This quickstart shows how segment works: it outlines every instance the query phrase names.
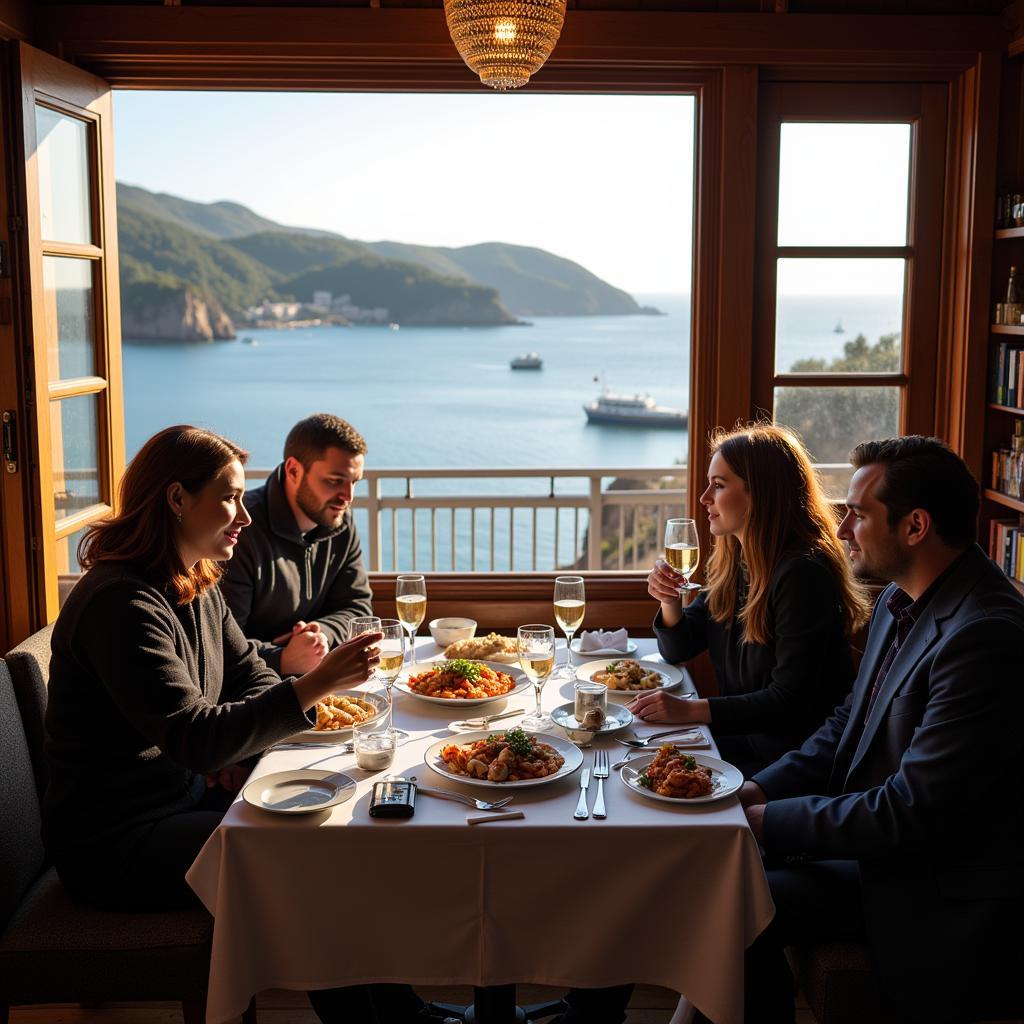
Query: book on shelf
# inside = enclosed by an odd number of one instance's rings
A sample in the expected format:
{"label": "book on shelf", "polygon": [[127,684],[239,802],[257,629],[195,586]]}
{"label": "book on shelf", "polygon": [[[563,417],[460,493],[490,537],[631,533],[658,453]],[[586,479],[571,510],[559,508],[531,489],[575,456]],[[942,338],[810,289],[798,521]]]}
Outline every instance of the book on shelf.
{"label": "book on shelf", "polygon": [[993,560],[1010,576],[1019,581],[1024,581],[1024,515],[1012,518],[990,520],[989,553]]}
{"label": "book on shelf", "polygon": [[992,488],[1009,497],[1018,498],[1024,497],[1024,420],[1014,420],[1014,433],[1009,446],[1004,446],[993,450],[992,455],[991,484]]}
{"label": "book on shelf", "polygon": [[1002,342],[998,346],[992,365],[992,374],[990,384],[990,401],[999,405],[1017,407],[1024,399],[1024,342]]}

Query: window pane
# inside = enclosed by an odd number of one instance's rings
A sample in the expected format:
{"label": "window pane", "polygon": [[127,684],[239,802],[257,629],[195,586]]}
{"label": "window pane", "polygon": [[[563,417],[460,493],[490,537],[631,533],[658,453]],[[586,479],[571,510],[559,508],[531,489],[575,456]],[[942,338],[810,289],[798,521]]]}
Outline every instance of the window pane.
{"label": "window pane", "polygon": [[900,388],[896,387],[781,387],[775,389],[775,420],[797,431],[803,439],[815,464],[832,464],[822,470],[823,481],[830,497],[844,497],[852,470],[848,464],[849,453],[859,442],[896,436],[899,431]]}
{"label": "window pane", "polygon": [[56,519],[61,519],[100,501],[99,468],[98,407],[99,396],[90,394],[51,402],[51,448],[52,452]]}
{"label": "window pane", "polygon": [[[57,541],[56,546],[57,557],[56,568],[57,573],[61,575],[82,572],[82,567],[78,560],[78,545],[90,527],[86,526],[68,536]],[[64,591],[65,585],[62,581],[59,585],[62,591],[60,599],[62,605],[65,595]]]}
{"label": "window pane", "polygon": [[37,104],[36,113],[37,147],[35,156],[39,183],[41,237],[46,240],[70,243],[87,244],[92,241],[90,209],[90,187],[88,135],[89,127],[86,123]]}
{"label": "window pane", "polygon": [[781,126],[778,245],[906,245],[907,237],[911,128],[909,124],[785,123]]}
{"label": "window pane", "polygon": [[896,372],[900,370],[904,296],[905,260],[897,259],[778,259],[775,372]]}
{"label": "window pane", "polygon": [[44,302],[47,315],[47,349],[48,373],[50,380],[66,379],[96,374],[94,298],[92,275],[93,261],[61,257],[43,257]]}

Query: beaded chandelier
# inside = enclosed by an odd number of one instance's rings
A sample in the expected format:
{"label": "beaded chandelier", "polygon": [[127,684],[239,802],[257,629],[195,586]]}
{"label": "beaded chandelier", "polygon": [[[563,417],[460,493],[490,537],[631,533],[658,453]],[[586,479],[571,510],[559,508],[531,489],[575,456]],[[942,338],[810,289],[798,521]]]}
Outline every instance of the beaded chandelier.
{"label": "beaded chandelier", "polygon": [[520,88],[546,62],[558,40],[566,9],[566,0],[444,0],[448,28],[459,53],[469,67],[478,74],[483,84],[498,90]]}

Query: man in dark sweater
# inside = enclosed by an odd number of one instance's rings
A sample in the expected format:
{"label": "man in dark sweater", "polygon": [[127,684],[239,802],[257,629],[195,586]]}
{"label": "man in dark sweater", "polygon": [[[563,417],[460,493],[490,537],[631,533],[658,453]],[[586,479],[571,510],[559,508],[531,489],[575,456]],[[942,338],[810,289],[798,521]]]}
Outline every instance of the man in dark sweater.
{"label": "man in dark sweater", "polygon": [[279,675],[301,674],[315,667],[330,648],[348,637],[352,618],[372,614],[371,592],[350,507],[356,483],[362,478],[367,447],[364,438],[345,420],[320,412],[297,423],[289,433],[284,446],[284,460],[261,487],[246,493],[245,503],[252,518],[252,527],[243,531],[220,585],[226,602],[246,636],[257,641],[260,655]]}

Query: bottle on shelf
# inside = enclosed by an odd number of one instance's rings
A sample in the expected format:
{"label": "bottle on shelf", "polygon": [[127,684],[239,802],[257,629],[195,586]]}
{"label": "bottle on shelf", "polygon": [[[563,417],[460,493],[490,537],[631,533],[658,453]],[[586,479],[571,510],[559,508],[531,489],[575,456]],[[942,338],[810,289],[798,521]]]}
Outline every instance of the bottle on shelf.
{"label": "bottle on shelf", "polygon": [[1017,275],[1017,266],[1011,266],[1007,286],[1004,307],[1004,324],[1020,326],[1021,318],[1021,287]]}

